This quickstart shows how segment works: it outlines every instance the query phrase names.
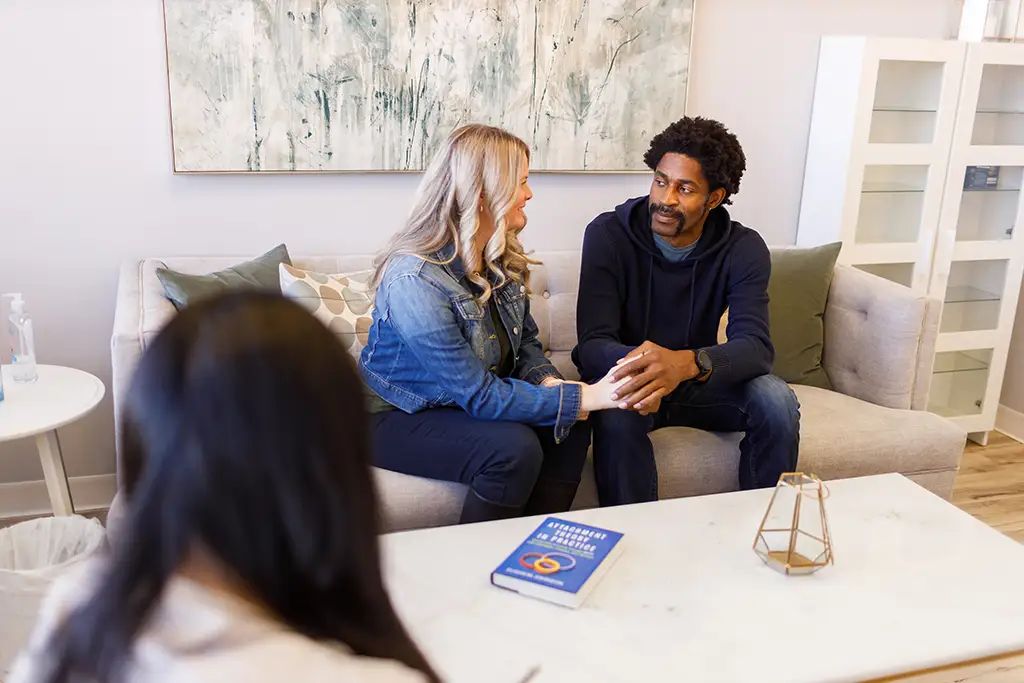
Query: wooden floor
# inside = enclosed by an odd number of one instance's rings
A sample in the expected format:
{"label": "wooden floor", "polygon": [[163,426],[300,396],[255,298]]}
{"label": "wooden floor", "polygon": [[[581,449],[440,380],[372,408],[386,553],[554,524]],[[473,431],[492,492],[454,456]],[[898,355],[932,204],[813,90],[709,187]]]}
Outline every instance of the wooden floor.
{"label": "wooden floor", "polygon": [[1019,541],[1024,543],[1024,445],[998,432],[991,432],[988,446],[982,447],[972,443],[966,449],[955,484],[952,502],[965,511]]}

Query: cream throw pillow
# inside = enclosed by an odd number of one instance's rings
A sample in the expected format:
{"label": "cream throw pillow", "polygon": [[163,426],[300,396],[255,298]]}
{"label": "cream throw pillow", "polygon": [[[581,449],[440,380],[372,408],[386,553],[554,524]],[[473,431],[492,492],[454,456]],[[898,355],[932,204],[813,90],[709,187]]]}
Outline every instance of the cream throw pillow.
{"label": "cream throw pillow", "polygon": [[373,272],[365,271],[349,274],[323,274],[301,269],[282,263],[279,268],[281,293],[285,296],[296,301],[308,310],[334,333],[348,352],[357,358],[366,343],[371,321],[372,298],[368,284]]}

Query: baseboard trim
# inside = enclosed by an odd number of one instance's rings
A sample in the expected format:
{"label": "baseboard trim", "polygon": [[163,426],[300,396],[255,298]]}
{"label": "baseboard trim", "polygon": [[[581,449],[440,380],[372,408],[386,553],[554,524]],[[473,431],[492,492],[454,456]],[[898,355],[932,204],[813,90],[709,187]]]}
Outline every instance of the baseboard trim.
{"label": "baseboard trim", "polygon": [[[52,509],[44,480],[0,484],[0,519],[24,517],[52,514]],[[76,512],[100,510],[108,508],[116,492],[116,474],[70,477],[69,483]]]}
{"label": "baseboard trim", "polygon": [[1004,434],[1020,442],[1024,443],[1024,413],[1019,412],[1004,405],[999,405],[998,407],[995,428]]}

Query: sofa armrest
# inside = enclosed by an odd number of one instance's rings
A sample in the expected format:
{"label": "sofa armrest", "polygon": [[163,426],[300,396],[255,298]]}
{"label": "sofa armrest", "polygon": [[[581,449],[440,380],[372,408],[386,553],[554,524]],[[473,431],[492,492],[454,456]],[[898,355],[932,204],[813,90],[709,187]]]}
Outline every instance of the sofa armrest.
{"label": "sofa armrest", "polygon": [[903,286],[852,267],[839,265],[835,268],[824,318],[825,335],[824,340],[823,365],[835,390],[881,406],[900,409],[922,408],[927,394],[936,335],[939,304]]}
{"label": "sofa armrest", "polygon": [[117,482],[119,489],[122,484],[122,471],[120,440],[121,434],[121,415],[125,397],[131,377],[142,351],[141,276],[141,261],[125,261],[121,266],[118,284],[111,344],[112,380],[112,393],[114,409],[115,437],[117,460]]}

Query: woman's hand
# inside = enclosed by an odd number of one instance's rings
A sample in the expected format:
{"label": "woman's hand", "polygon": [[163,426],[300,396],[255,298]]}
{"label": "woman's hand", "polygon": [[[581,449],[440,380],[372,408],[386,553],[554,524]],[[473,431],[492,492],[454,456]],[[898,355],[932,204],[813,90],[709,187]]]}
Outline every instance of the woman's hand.
{"label": "woman's hand", "polygon": [[612,377],[616,368],[613,368],[602,380],[592,385],[577,381],[565,380],[551,376],[547,377],[541,382],[541,386],[550,388],[563,384],[575,384],[581,386],[581,408],[578,420],[586,420],[592,411],[618,407],[617,402],[612,398],[616,389],[630,380],[631,376],[625,377],[615,382]]}
{"label": "woman's hand", "polygon": [[[570,384],[581,386],[581,398],[583,393],[588,387],[588,385],[580,381],[570,380],[559,380],[559,383]],[[576,421],[582,421],[587,420],[590,413],[582,408],[582,400],[581,402],[581,408]]]}
{"label": "woman's hand", "polygon": [[617,390],[632,379],[632,376],[623,376],[617,381],[613,379],[615,373],[619,368],[613,367],[606,376],[596,383],[591,385],[584,384],[582,390],[582,400],[581,410],[588,413],[593,411],[618,408],[620,401],[616,400]]}
{"label": "woman's hand", "polygon": [[[562,379],[552,376],[548,376],[541,382],[541,386],[549,388],[555,387],[561,384],[574,384],[583,387],[588,386],[582,382]],[[578,421],[584,421],[589,417],[589,413],[581,409],[577,418]]]}

